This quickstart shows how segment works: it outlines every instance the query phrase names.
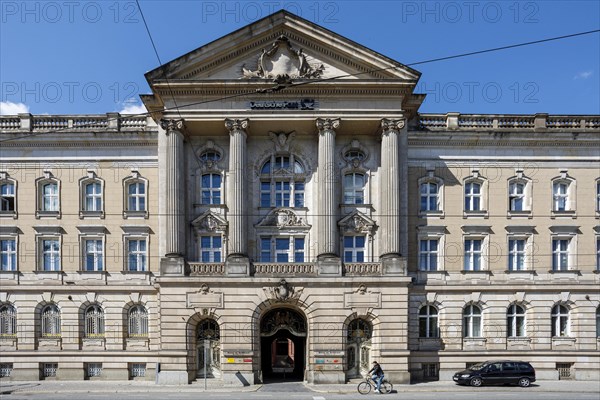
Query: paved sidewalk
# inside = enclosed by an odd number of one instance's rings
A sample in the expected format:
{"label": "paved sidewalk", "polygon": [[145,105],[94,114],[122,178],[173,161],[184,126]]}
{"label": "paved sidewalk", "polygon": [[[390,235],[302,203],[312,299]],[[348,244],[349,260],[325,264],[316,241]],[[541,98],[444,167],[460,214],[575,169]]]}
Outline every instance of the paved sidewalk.
{"label": "paved sidewalk", "polygon": [[[181,393],[199,393],[204,392],[204,383],[200,381],[184,386],[157,385],[153,382],[141,381],[38,381],[34,382],[12,381],[2,381],[0,385],[0,394],[19,393],[19,394],[36,393],[140,393],[148,392]],[[600,393],[600,383],[592,381],[536,381],[530,388],[524,389],[518,387],[496,386],[486,386],[475,390],[489,392],[513,390],[521,393],[525,391],[548,392],[581,393]],[[462,391],[473,392],[475,388],[460,386],[448,381],[414,384],[394,385],[394,390],[398,392],[435,392]],[[349,384],[315,385],[305,384],[306,388],[319,393],[356,393],[356,383]],[[261,389],[264,385],[238,386],[223,386],[221,382],[215,381],[209,382],[207,392],[253,392]],[[276,384],[265,384],[265,390],[287,392],[285,384]]]}

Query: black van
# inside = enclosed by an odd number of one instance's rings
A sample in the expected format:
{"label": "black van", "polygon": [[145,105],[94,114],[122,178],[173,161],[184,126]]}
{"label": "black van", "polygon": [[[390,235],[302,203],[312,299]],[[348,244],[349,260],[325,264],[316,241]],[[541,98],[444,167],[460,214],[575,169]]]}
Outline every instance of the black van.
{"label": "black van", "polygon": [[472,386],[478,387],[484,384],[516,384],[522,387],[528,387],[533,382],[535,382],[535,370],[528,362],[516,361],[487,361],[482,363],[476,364],[465,370],[458,372],[453,376],[453,380],[460,385],[468,384]]}

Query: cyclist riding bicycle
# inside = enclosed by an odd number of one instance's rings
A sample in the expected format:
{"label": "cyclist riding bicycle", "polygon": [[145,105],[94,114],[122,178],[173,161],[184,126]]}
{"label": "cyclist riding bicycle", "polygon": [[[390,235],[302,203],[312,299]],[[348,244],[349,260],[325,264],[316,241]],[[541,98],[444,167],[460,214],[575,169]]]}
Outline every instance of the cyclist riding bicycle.
{"label": "cyclist riding bicycle", "polygon": [[381,394],[381,384],[384,378],[384,373],[381,367],[378,362],[374,361],[373,364],[373,368],[367,372],[372,375],[372,379],[376,382],[377,386],[375,391]]}

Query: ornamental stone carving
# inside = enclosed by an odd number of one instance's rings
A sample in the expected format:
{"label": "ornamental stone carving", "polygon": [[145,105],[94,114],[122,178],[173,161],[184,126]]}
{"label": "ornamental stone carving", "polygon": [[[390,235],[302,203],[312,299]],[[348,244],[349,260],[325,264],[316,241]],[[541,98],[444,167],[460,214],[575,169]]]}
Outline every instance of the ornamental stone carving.
{"label": "ornamental stone carving", "polygon": [[387,134],[391,131],[398,131],[404,128],[405,124],[405,119],[389,119],[385,118],[381,120],[381,125],[383,132],[383,134]]}
{"label": "ornamental stone carving", "polygon": [[160,122],[161,128],[167,132],[167,134],[172,132],[175,131],[180,131],[182,130],[184,125],[183,120],[184,119],[161,119]]}
{"label": "ornamental stone carving", "polygon": [[290,152],[289,148],[296,135],[295,131],[287,133],[281,132],[269,132],[269,135],[274,144],[276,152]]}
{"label": "ornamental stone carving", "polygon": [[296,215],[296,213],[290,209],[280,208],[281,209],[276,209],[270,212],[261,222],[256,225],[258,227],[275,227],[279,229],[290,228],[300,228],[307,229],[311,227],[306,224],[304,220]]}
{"label": "ornamental stone carving", "polygon": [[204,232],[215,232],[226,233],[228,222],[221,217],[209,211],[200,216],[194,220],[191,224],[199,233]]}
{"label": "ornamental stone carving", "polygon": [[249,121],[247,118],[243,119],[231,119],[227,118],[226,120],[225,118],[225,126],[231,134],[232,133],[240,131],[244,132],[248,126]]}
{"label": "ornamental stone carving", "polygon": [[338,224],[343,232],[354,233],[363,233],[372,234],[374,229],[375,225],[374,221],[367,217],[363,214],[358,211],[355,211],[347,216],[340,220]]}
{"label": "ornamental stone carving", "polygon": [[303,292],[303,288],[296,290],[284,279],[281,279],[278,286],[269,288],[264,288],[265,293],[266,293],[268,298],[274,301],[279,302],[293,301],[297,301]]}
{"label": "ornamental stone carving", "polygon": [[274,42],[269,50],[263,50],[258,59],[258,67],[256,71],[248,70],[242,66],[242,73],[244,78],[256,78],[271,79],[280,82],[300,78],[313,79],[321,77],[325,68],[323,64],[315,68],[309,64],[302,50],[296,50],[292,47],[289,39],[283,34]]}
{"label": "ornamental stone carving", "polygon": [[340,123],[340,118],[331,119],[329,118],[317,118],[316,123],[316,125],[320,133],[322,133],[328,131],[333,131],[339,127]]}

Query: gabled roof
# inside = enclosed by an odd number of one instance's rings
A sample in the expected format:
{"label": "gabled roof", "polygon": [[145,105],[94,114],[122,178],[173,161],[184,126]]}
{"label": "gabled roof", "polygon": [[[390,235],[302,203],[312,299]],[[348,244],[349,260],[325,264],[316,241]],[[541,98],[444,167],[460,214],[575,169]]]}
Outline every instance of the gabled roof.
{"label": "gabled roof", "polygon": [[[322,71],[311,75],[299,76],[301,78],[330,78],[335,76],[346,75],[343,79],[396,79],[416,82],[420,76],[419,72],[355,42],[285,10],[281,10],[175,59],[145,74],[149,84],[166,80],[175,81],[236,80],[242,78],[267,79],[263,76],[245,76],[244,70],[251,73],[260,70],[261,55],[268,51],[279,52],[275,57],[300,57],[295,61],[302,63],[302,56],[306,62],[305,67],[315,71],[322,67]],[[281,37],[288,39],[289,51],[282,46],[282,51],[273,48]]]}

